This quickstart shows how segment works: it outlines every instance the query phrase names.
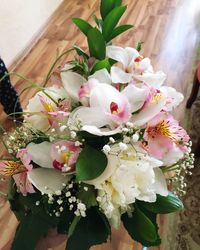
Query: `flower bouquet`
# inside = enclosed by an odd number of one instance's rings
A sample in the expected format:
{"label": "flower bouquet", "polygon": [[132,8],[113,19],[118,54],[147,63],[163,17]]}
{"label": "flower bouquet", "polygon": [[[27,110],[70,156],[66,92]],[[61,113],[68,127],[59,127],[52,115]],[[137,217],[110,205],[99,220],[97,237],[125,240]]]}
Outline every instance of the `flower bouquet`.
{"label": "flower bouquet", "polygon": [[[42,86],[25,79],[33,87],[37,89],[36,95],[30,100],[23,114],[24,122],[10,133],[4,133],[3,142],[9,154],[0,160],[0,173],[4,176],[11,176],[8,198],[19,223],[12,246],[13,250],[28,250],[35,249],[38,241],[47,235],[50,229],[54,229],[60,234],[65,234],[68,238],[66,246],[66,250],[88,250],[92,245],[100,244],[109,240],[111,235],[111,227],[118,228],[122,222],[132,239],[147,247],[161,244],[156,221],[157,214],[164,214],[178,211],[184,207],[178,196],[184,194],[184,176],[193,166],[193,157],[191,153],[191,143],[186,132],[173,117],[171,113],[183,100],[183,95],[171,87],[164,86],[166,76],[162,71],[154,72],[149,58],[145,58],[139,53],[141,49],[141,42],[136,49],[128,47],[124,48],[113,45],[112,39],[131,28],[131,25],[117,25],[126,8],[120,0],[101,0],[100,12],[101,18],[94,16],[95,28],[81,18],[74,18],[73,21],[87,38],[89,49],[87,53],[77,46],[59,55],[49,72]],[[55,86],[46,87],[60,58],[73,51],[77,53],[75,59],[65,64],[60,70],[60,79]]]}

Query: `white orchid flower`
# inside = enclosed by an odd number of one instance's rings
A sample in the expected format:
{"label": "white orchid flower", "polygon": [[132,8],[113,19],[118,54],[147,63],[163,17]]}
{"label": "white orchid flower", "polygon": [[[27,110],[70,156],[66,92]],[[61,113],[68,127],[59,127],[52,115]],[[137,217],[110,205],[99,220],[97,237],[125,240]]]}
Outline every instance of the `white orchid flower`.
{"label": "white orchid flower", "polygon": [[75,72],[69,71],[65,71],[61,72],[61,76],[64,88],[69,95],[74,101],[78,102],[80,101],[84,106],[88,106],[88,97],[89,99],[91,89],[96,85],[103,82],[109,84],[111,84],[111,78],[107,70],[105,68],[94,73],[93,75],[89,76],[89,79],[87,80],[82,76],[79,74]]}
{"label": "white orchid flower", "polygon": [[71,175],[63,175],[62,171],[60,171],[54,168],[53,164],[53,160],[50,155],[51,155],[52,146],[53,144],[45,141],[39,144],[32,143],[28,144],[27,149],[32,158],[32,161],[42,168],[34,168],[30,171],[28,173],[28,180],[41,192],[47,194],[54,194],[58,191],[60,191],[64,188],[62,183],[66,184],[68,183],[71,177]]}
{"label": "white orchid flower", "polygon": [[[132,112],[136,111],[142,107],[146,99],[146,88],[139,88],[133,85],[128,86],[121,92],[112,86],[104,83],[102,83],[91,89],[89,103],[90,107],[78,107],[72,115],[72,120],[80,120],[82,125],[82,130],[86,130],[87,132],[101,136],[102,135],[110,135],[120,132],[119,127],[123,124],[127,122],[131,117]],[[102,127],[107,126],[109,127],[106,129],[99,129]]]}
{"label": "white orchid flower", "polygon": [[107,57],[115,60],[120,63],[121,63],[122,67],[122,70],[120,67],[114,66],[111,67],[111,74],[112,82],[115,83],[130,83],[133,79],[138,80],[146,83],[151,85],[155,87],[160,86],[162,85],[166,78],[166,76],[162,71],[156,72],[154,72],[149,58],[142,58],[137,50],[129,47],[123,48],[116,46],[107,46],[106,53],[107,53]]}

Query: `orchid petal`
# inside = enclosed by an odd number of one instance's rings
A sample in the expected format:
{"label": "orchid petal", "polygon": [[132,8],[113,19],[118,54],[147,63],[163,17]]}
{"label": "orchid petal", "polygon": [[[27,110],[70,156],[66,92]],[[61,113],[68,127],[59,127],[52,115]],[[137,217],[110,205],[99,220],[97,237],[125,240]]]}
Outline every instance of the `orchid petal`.
{"label": "orchid petal", "polygon": [[166,105],[167,111],[171,111],[181,103],[184,99],[184,98],[183,94],[177,91],[174,88],[166,86],[164,86],[160,88],[160,91],[164,93],[166,95],[168,100],[167,101]]}
{"label": "orchid petal", "polygon": [[132,78],[132,74],[128,73],[127,73],[123,70],[118,67],[114,66],[112,67],[111,68],[111,74],[112,82],[115,83],[128,83],[130,82]]}
{"label": "orchid petal", "polygon": [[108,119],[104,112],[103,112],[101,108],[97,107],[78,107],[72,114],[71,119],[69,122],[73,123],[73,119],[75,121],[80,120],[82,125],[95,125],[93,126],[101,127],[107,124],[108,123]]}
{"label": "orchid petal", "polygon": [[64,87],[66,91],[70,96],[70,97],[76,101],[79,101],[78,92],[80,88],[83,83],[87,82],[87,80],[80,75],[74,72],[70,71],[65,71],[67,72],[61,72],[61,76],[63,84]]}
{"label": "orchid petal", "polygon": [[151,103],[146,107],[139,112],[139,113],[132,116],[132,122],[134,125],[135,126],[141,126],[148,122],[149,121],[161,111],[166,103],[166,97],[165,95],[161,95],[159,101],[155,101]]}
{"label": "orchid petal", "polygon": [[89,76],[89,79],[93,78],[97,80],[101,83],[103,82],[104,83],[111,84],[112,80],[111,82],[111,77],[107,70],[107,69],[104,68],[104,69],[99,70],[94,73],[93,75]]}
{"label": "orchid petal", "polygon": [[129,64],[129,56],[125,49],[122,48],[117,46],[107,46],[106,51],[106,53],[107,57],[115,60],[118,62],[123,63],[121,64],[125,67],[123,68],[127,68]]}
{"label": "orchid petal", "polygon": [[139,53],[135,48],[127,47],[125,49],[126,53],[127,52],[129,63],[127,64],[132,64],[130,63],[134,62],[135,59],[141,55]]}
{"label": "orchid petal", "polygon": [[51,145],[53,145],[49,142],[46,141],[39,144],[32,143],[28,144],[27,148],[28,152],[28,154],[30,154],[32,158],[32,161],[38,165],[44,168],[53,168],[52,161],[50,155]]}
{"label": "orchid petal", "polygon": [[92,126],[86,125],[82,127],[82,130],[94,135],[101,136],[109,136],[114,135],[121,132],[121,128],[119,127],[115,128],[117,129],[112,130],[104,129],[100,129],[94,126]]}
{"label": "orchid petal", "polygon": [[126,96],[131,106],[131,111],[132,113],[140,109],[143,105],[146,99],[148,93],[147,92],[147,88],[139,88],[132,84],[129,84],[122,92],[122,94]]}
{"label": "orchid petal", "polygon": [[60,191],[64,188],[63,183],[66,184],[68,183],[71,177],[72,176],[64,176],[60,171],[53,169],[36,168],[29,172],[28,173],[28,180],[41,192],[47,194],[54,194],[57,192],[55,191]]}
{"label": "orchid petal", "polygon": [[166,74],[161,71],[159,71],[154,73],[152,72],[146,72],[141,75],[134,75],[134,78],[138,80],[142,81],[156,88],[158,88],[163,84],[166,79]]}
{"label": "orchid petal", "polygon": [[163,196],[167,196],[168,195],[168,191],[166,181],[163,173],[161,169],[159,168],[154,168],[155,178],[155,184],[154,182],[153,186],[157,194],[159,194]]}
{"label": "orchid petal", "polygon": [[184,154],[179,147],[177,147],[174,143],[173,146],[164,156],[162,160],[164,164],[164,165],[169,166],[174,164],[178,162],[179,160],[183,158]]}

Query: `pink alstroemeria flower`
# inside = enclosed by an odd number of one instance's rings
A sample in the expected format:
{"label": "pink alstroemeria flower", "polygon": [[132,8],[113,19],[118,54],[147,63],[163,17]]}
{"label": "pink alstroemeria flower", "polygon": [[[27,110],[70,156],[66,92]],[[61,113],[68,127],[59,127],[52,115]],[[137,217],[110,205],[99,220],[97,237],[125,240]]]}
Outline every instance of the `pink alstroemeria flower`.
{"label": "pink alstroemeria flower", "polygon": [[22,149],[17,153],[16,157],[20,159],[23,164],[24,168],[25,166],[25,171],[21,172],[17,174],[13,175],[13,179],[14,179],[17,186],[20,192],[25,196],[28,194],[26,193],[35,193],[35,191],[31,182],[28,180],[27,173],[32,170],[33,167],[31,163],[30,165],[32,159],[30,155],[27,150],[28,149]]}
{"label": "pink alstroemeria flower", "polygon": [[75,171],[75,164],[77,160],[79,154],[81,150],[80,147],[75,146],[75,143],[71,141],[60,141],[56,143],[55,143],[52,145],[50,154],[52,159],[53,159],[53,163],[52,163],[54,168],[66,173],[70,173],[74,171]]}
{"label": "pink alstroemeria flower", "polygon": [[173,149],[175,149],[175,145],[177,147],[184,153],[185,149],[184,145],[189,141],[189,137],[187,133],[170,114],[166,112],[160,112],[159,114],[150,121],[147,124],[144,135],[144,138],[147,143],[145,147],[150,154],[155,157],[159,159],[162,159],[166,152],[168,152]]}

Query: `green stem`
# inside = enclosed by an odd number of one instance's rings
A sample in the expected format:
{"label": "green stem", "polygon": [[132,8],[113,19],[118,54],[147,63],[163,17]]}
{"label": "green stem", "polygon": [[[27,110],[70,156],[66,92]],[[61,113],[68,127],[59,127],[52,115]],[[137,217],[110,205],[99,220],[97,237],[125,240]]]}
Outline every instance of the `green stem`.
{"label": "green stem", "polygon": [[55,67],[58,62],[63,56],[68,54],[70,52],[76,49],[73,48],[72,49],[65,51],[59,56],[57,58],[51,66],[49,71],[46,77],[44,82],[43,87],[47,87],[46,86],[48,82],[51,77],[53,71]]}

